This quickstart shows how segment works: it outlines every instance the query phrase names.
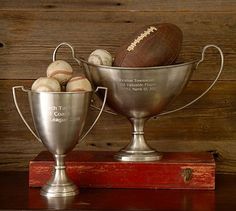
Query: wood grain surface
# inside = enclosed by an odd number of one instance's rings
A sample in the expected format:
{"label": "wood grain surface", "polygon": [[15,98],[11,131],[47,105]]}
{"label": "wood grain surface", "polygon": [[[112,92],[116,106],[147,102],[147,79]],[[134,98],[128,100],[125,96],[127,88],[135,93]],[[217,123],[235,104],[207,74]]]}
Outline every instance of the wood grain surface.
{"label": "wood grain surface", "polygon": [[208,0],[192,0],[184,1],[186,0],[181,0],[177,3],[173,3],[173,0],[161,0],[157,1],[153,0],[134,0],[130,1],[122,0],[82,0],[78,1],[74,0],[60,1],[52,0],[48,1],[40,0],[36,1],[14,0],[1,0],[1,10],[28,10],[61,11],[170,11],[187,12],[192,11],[197,12],[201,11],[212,12],[224,11],[225,12],[235,12],[234,7],[236,4],[235,0],[214,0],[216,1]]}
{"label": "wood grain surface", "polygon": [[[208,44],[216,44],[223,49],[225,60],[224,71],[215,87],[204,98],[190,107],[180,112],[148,121],[145,130],[145,136],[151,146],[161,151],[210,151],[214,154],[217,161],[217,173],[236,173],[236,91],[236,76],[235,72],[236,64],[236,2],[232,0],[182,1],[174,2],[170,0],[164,1],[124,1],[115,1],[109,0],[97,1],[93,0],[79,1],[19,1],[13,0],[9,1],[3,0],[0,5],[0,108],[1,115],[0,122],[0,170],[24,170],[28,168],[28,162],[44,148],[34,138],[26,128],[16,111],[12,98],[11,87],[17,85],[23,85],[29,89],[34,79],[46,75],[45,71],[52,58],[52,53],[55,47],[61,42],[69,42],[75,47],[76,55],[85,58],[96,48],[103,48],[109,50],[113,55],[118,48],[132,32],[143,26],[151,23],[168,22],[174,23],[182,29],[184,35],[181,58],[185,62],[191,58],[200,59],[202,48]],[[87,137],[87,141],[75,149],[98,150],[118,150],[126,145],[130,137],[131,126],[125,117],[103,114],[97,125]],[[199,95],[212,82],[219,68],[219,56],[217,50],[209,49],[205,61],[194,74],[186,90],[169,109],[183,105]],[[68,60],[76,71],[82,71],[72,59],[69,50],[64,48],[59,51],[58,57]],[[23,93],[18,93],[20,105],[27,120],[31,123],[27,100]],[[90,122],[98,112],[90,111]]]}

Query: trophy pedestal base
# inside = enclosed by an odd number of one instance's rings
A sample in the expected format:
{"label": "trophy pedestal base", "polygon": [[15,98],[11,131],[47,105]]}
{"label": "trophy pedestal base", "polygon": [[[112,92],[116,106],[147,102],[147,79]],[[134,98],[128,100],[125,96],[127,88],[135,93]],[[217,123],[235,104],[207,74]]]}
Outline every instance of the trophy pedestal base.
{"label": "trophy pedestal base", "polygon": [[113,156],[117,160],[121,161],[136,162],[141,162],[156,161],[160,160],[162,157],[162,153],[157,152],[153,150],[152,151],[148,151],[132,152],[124,150],[122,150]]}
{"label": "trophy pedestal base", "polygon": [[[211,190],[215,188],[215,162],[211,153],[205,152],[169,152],[163,153],[162,159],[158,161],[140,162],[124,162],[117,161],[114,157],[118,152],[106,151],[72,151],[65,157],[66,170],[68,177],[80,188],[136,188],[169,189],[204,189]],[[42,187],[50,179],[54,166],[54,161],[52,155],[48,152],[41,152],[34,160],[30,162],[29,171],[29,186],[34,187]]]}
{"label": "trophy pedestal base", "polygon": [[41,195],[47,197],[68,197],[77,195],[79,192],[77,186],[74,184],[69,182],[66,184],[60,184],[62,185],[55,184],[51,184],[49,183],[43,186],[40,192]]}

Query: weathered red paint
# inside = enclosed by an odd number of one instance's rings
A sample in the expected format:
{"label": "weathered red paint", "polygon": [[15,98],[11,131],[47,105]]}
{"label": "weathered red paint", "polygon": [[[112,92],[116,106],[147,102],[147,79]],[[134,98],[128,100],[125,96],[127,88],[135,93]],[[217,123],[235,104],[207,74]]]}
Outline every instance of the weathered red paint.
{"label": "weathered red paint", "polygon": [[[109,188],[142,188],[165,189],[215,189],[215,162],[212,155],[206,152],[199,152],[195,153],[185,152],[172,152],[164,153],[163,159],[161,161],[149,162],[120,162],[113,159],[114,152],[102,151],[74,151],[69,153],[66,159],[67,171],[69,177],[80,187]],[[29,171],[29,186],[34,187],[39,187],[45,184],[49,179],[51,175],[52,169],[54,163],[51,154],[47,152],[41,152],[34,160],[30,162]],[[184,169],[189,168],[193,169],[191,180],[187,182],[185,182],[182,175]]]}

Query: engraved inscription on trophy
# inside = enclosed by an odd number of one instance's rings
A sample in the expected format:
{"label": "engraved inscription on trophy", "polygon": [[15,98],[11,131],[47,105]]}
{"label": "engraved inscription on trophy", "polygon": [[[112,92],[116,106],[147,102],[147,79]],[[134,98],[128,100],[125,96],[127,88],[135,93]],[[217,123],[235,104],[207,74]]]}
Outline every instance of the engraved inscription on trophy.
{"label": "engraved inscription on trophy", "polygon": [[121,87],[127,90],[135,92],[148,92],[155,91],[157,88],[157,84],[154,79],[137,79],[133,78],[135,79],[120,79],[118,82]]}
{"label": "engraved inscription on trophy", "polygon": [[69,111],[67,110],[66,106],[54,106],[56,105],[49,107],[49,109],[50,109],[52,113],[52,117],[51,120],[52,122],[56,122],[61,123],[67,121],[69,115]]}

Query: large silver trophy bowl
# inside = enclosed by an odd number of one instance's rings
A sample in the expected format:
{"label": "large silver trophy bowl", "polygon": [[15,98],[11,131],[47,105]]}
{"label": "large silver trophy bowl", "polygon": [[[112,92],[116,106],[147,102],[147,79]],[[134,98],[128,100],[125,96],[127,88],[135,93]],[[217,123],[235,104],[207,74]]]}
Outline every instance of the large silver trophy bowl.
{"label": "large silver trophy bowl", "polygon": [[[72,150],[78,142],[81,142],[84,138],[87,135],[98,120],[104,108],[107,94],[107,88],[103,87],[97,87],[96,92],[99,90],[104,92],[104,100],[99,113],[93,123],[87,131],[83,132],[84,127],[93,92],[94,91],[64,92],[38,92],[25,89],[23,86],[16,86],[12,88],[13,93],[13,97],[17,110],[23,121],[28,128],[36,138],[38,140],[54,155],[55,161],[55,167],[51,178],[46,185],[41,188],[41,195],[49,197],[60,197],[73,196],[78,193],[77,187],[71,182],[66,173],[66,168],[64,160],[66,154]],[[27,94],[33,121],[36,132],[36,134],[31,128],[25,119],[19,107],[16,94],[17,88]]]}
{"label": "large silver trophy bowl", "polygon": [[[203,48],[202,57],[200,61],[193,61],[180,64],[165,66],[142,68],[135,68],[113,67],[95,65],[81,59],[85,71],[87,76],[95,87],[100,86],[108,87],[107,105],[116,112],[128,118],[133,127],[132,137],[130,143],[114,156],[116,159],[122,161],[153,161],[161,159],[162,154],[151,148],[144,139],[144,125],[146,121],[152,117],[168,114],[182,109],[194,103],[209,91],[217,81],[223,69],[223,54],[220,48],[214,45],[208,45]],[[181,107],[171,111],[163,112],[168,105],[179,95],[187,84],[193,72],[204,59],[206,48],[214,47],[219,51],[221,58],[221,63],[219,71],[215,79],[205,92],[189,103]]]}

